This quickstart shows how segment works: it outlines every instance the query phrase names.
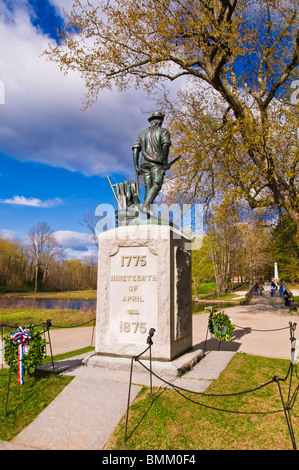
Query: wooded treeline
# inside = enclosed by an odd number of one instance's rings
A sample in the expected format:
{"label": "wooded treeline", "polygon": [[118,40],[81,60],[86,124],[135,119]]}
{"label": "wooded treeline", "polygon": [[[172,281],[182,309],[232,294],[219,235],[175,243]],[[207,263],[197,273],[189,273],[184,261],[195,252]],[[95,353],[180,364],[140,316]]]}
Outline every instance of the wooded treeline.
{"label": "wooded treeline", "polygon": [[[205,226],[205,232],[202,248],[192,251],[192,279],[195,293],[199,285],[208,282],[216,282],[219,295],[230,289],[238,283],[271,280],[274,275],[274,262],[278,262],[279,274],[280,278],[292,282],[299,280],[299,244],[296,227],[287,215],[282,215],[273,223],[256,219],[241,220],[240,213],[231,206],[213,213],[208,217]],[[54,234],[46,223],[41,223],[31,229],[26,242],[9,241],[0,237],[0,292],[21,291],[59,291],[87,289],[97,289],[97,268],[96,259],[92,258],[76,259],[65,259],[63,250],[57,241]]]}
{"label": "wooded treeline", "polygon": [[27,239],[24,243],[15,241],[10,241],[0,238],[0,292],[13,291],[57,291],[88,289],[96,289],[97,281],[97,266],[94,258],[78,259],[65,259],[63,250],[57,241],[54,234],[46,223],[41,223],[31,229]]}
{"label": "wooded treeline", "polygon": [[295,282],[299,279],[299,246],[296,227],[287,215],[281,216],[274,225],[260,220],[235,221],[225,211],[222,216],[219,214],[210,218],[207,224],[207,230],[201,249],[192,252],[192,271],[194,292],[200,284],[207,282],[216,282],[218,295],[244,282],[248,282],[252,285],[255,281],[262,282],[274,279],[274,262],[278,263],[279,276],[282,281]]}

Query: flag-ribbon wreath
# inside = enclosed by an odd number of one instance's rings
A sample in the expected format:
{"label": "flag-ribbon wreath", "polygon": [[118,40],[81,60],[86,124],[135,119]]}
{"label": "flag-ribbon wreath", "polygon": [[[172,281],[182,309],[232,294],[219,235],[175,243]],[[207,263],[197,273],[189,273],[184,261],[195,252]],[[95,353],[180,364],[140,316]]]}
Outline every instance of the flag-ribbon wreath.
{"label": "flag-ribbon wreath", "polygon": [[14,333],[11,334],[10,338],[13,342],[18,344],[18,374],[19,384],[22,385],[24,384],[24,369],[23,358],[27,348],[29,340],[33,337],[29,334],[29,328],[23,328],[21,325],[18,330]]}
{"label": "flag-ribbon wreath", "polygon": [[208,327],[210,331],[215,337],[216,339],[221,340],[227,341],[231,340],[233,331],[235,327],[232,323],[229,317],[224,310],[221,310],[217,313],[211,313],[209,318]]}

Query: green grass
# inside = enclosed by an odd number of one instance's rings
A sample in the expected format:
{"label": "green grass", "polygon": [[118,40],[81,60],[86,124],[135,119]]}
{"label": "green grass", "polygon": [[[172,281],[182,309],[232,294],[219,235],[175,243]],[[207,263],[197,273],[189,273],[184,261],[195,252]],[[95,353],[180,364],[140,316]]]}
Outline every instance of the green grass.
{"label": "green grass", "polygon": [[200,285],[197,290],[198,295],[199,299],[204,298],[208,296],[213,296],[216,294],[217,290],[217,284],[215,283],[207,283]]}
{"label": "green grass", "polygon": [[219,297],[216,296],[217,288],[216,283],[207,283],[201,285],[198,289],[198,296],[199,302],[194,304],[195,306],[193,314],[205,313],[205,307],[214,306],[216,310],[219,309],[223,309],[236,306],[240,304],[245,298],[238,297],[238,291],[231,293],[224,294]]}
{"label": "green grass", "polygon": [[[125,422],[126,414],[122,419],[107,443],[106,449],[113,450],[244,450],[292,450],[292,445],[283,411],[277,384],[271,383],[258,391],[231,397],[207,397],[186,392],[177,392],[171,389],[154,389],[154,398],[150,397],[148,388],[144,386],[130,408],[127,437],[127,446],[124,445]],[[3,419],[5,407],[9,369],[2,369],[0,373],[0,439],[9,441],[41,413],[74,377],[59,375],[37,371],[33,377],[26,377],[23,387],[17,384],[17,374],[12,374],[6,419]],[[269,381],[276,375],[280,378],[285,377],[289,367],[289,361],[241,354],[237,353],[220,376],[205,392],[218,394],[235,392],[252,389]],[[290,414],[298,448],[299,430],[299,416],[298,399],[291,406]],[[55,361],[85,352],[94,348],[87,348],[53,357]],[[288,395],[289,379],[284,382],[280,382],[284,398]],[[291,397],[299,380],[293,374]],[[180,387],[180,378],[175,383]]]}
{"label": "green grass", "polygon": [[50,319],[53,325],[61,327],[64,326],[74,326],[84,324],[90,322],[87,326],[93,326],[92,320],[95,318],[95,312],[90,310],[56,309],[45,309],[23,308],[0,308],[0,323],[13,326],[21,326],[38,325]]}
{"label": "green grass", "polygon": [[[171,389],[155,389],[154,399],[150,397],[148,389],[144,387],[130,407],[127,436],[127,446],[124,445],[126,415],[119,424],[106,445],[106,449],[113,450],[127,449],[132,450],[268,450],[292,450],[292,445],[283,411],[277,384],[272,383],[256,392],[230,397],[206,397],[185,392],[181,394]],[[254,388],[269,381],[276,375],[281,378],[285,378],[290,361],[245,355],[237,353],[219,378],[212,383],[206,393],[233,393]],[[299,436],[299,412],[297,400],[290,411],[297,444]],[[289,381],[281,382],[284,397],[287,397]],[[297,378],[293,375],[292,394],[298,384]],[[174,383],[179,385],[179,379]]]}
{"label": "green grass", "polygon": [[78,291],[52,292],[36,292],[38,293],[30,292],[17,292],[2,294],[3,297],[29,298],[53,299],[77,300],[97,300],[97,290],[80,290]]}
{"label": "green grass", "polygon": [[[222,301],[233,301],[236,299],[238,302],[243,299],[238,298],[238,290],[237,288],[234,292],[227,293],[217,297],[217,284],[215,283],[207,283],[200,285],[197,290],[199,300]],[[238,289],[240,290],[246,290],[246,286],[243,286],[245,287]]]}
{"label": "green grass", "polygon": [[[91,346],[87,346],[89,347],[82,348],[74,351],[70,351],[65,353],[63,353],[53,356],[53,360],[56,361],[60,361],[68,358],[87,353],[91,351],[94,351],[95,348]],[[43,364],[51,363],[53,361],[52,360],[51,356],[48,356],[44,359]]]}
{"label": "green grass", "polygon": [[220,309],[224,309],[232,307],[236,307],[237,304],[234,302],[225,302],[225,303],[220,301],[214,302],[210,302],[206,301],[208,302],[201,302],[196,305],[196,310],[191,314],[196,315],[206,313],[205,308],[205,307],[212,306],[215,308],[215,311],[219,311]]}
{"label": "green grass", "polygon": [[24,381],[24,385],[19,386],[18,381],[17,374],[12,374],[11,382],[9,390],[8,402],[6,418],[4,418],[7,391],[8,389],[9,369],[2,369],[0,373],[0,439],[6,441],[13,439],[19,432],[27,426],[39,415],[73,378],[70,376],[60,376],[50,373],[36,372],[34,376],[29,377],[25,376]]}
{"label": "green grass", "polygon": [[[20,386],[18,383],[18,378],[16,373],[12,373],[11,378],[11,383],[9,389],[8,402],[6,418],[4,419],[6,401],[9,379],[9,369],[0,369],[0,440],[10,441],[36,418],[74,378],[73,376],[60,375],[38,370],[31,376],[24,376],[24,385]],[[94,347],[88,347],[58,355],[53,357],[54,361],[57,361],[65,359],[92,351]],[[52,360],[51,356],[44,359],[43,363],[50,363]]]}

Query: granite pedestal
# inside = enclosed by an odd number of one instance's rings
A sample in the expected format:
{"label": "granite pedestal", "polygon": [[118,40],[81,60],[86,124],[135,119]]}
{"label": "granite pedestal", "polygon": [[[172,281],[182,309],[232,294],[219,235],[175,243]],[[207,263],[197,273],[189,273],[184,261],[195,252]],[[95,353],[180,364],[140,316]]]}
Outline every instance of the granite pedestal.
{"label": "granite pedestal", "polygon": [[98,287],[96,333],[95,353],[100,356],[130,357],[138,355],[146,349],[148,335],[151,328],[155,329],[151,354],[152,360],[170,361],[191,350],[192,346],[192,306],[190,241],[179,231],[170,225],[129,225],[116,228],[99,234]]}

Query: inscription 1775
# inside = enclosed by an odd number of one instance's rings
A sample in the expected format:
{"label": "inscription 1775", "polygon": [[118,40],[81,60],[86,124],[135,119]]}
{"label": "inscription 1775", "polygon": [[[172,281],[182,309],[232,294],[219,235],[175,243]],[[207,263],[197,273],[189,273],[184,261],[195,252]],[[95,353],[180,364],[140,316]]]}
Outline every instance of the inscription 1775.
{"label": "inscription 1775", "polygon": [[123,255],[122,257],[121,255],[121,267],[125,267],[136,266],[134,267],[141,266],[143,267],[147,265],[146,255],[135,255],[137,256],[131,255],[127,256]]}

